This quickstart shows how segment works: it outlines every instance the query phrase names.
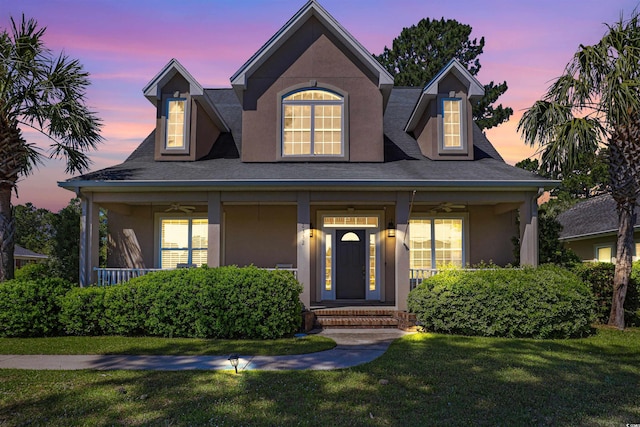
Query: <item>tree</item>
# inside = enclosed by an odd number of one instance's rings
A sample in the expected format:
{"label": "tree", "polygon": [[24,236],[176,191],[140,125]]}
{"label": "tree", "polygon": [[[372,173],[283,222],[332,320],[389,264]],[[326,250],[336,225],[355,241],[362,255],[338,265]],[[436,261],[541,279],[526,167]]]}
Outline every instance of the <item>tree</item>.
{"label": "tree", "polygon": [[[34,167],[41,163],[46,154],[50,158],[62,158],[66,163],[66,173],[74,173],[86,170],[90,162],[84,151],[94,148],[101,139],[99,132],[100,123],[95,114],[88,109],[84,101],[86,88],[89,84],[88,75],[77,60],[73,60],[63,54],[55,56],[42,44],[46,28],[38,28],[37,21],[23,17],[18,25],[11,17],[11,29],[0,32],[0,282],[13,277],[13,250],[15,242],[15,225],[11,202],[12,191],[17,191],[18,179],[33,172]],[[20,126],[28,126],[47,136],[51,142],[46,153],[24,139]]]}
{"label": "tree", "polygon": [[73,283],[78,283],[79,279],[79,261],[80,227],[81,207],[79,199],[75,198],[70,200],[67,206],[59,211],[53,218],[52,227],[54,231],[53,235],[52,248],[51,254],[53,259],[51,264],[54,276],[65,278]]}
{"label": "tree", "polygon": [[615,25],[607,25],[607,32],[599,42],[590,46],[581,45],[565,69],[564,73],[553,83],[543,98],[526,111],[519,123],[518,128],[529,145],[540,145],[542,152],[541,163],[547,172],[558,173],[572,171],[585,156],[593,156],[601,144],[607,147],[606,156],[610,179],[608,190],[616,202],[619,223],[613,297],[609,324],[624,329],[624,314],[623,307],[631,271],[633,248],[633,227],[636,217],[635,206],[640,193],[640,109],[640,22],[637,10],[628,21],[622,18]]}
{"label": "tree", "polygon": [[[471,26],[462,24],[454,20],[432,20],[425,18],[413,26],[403,29],[399,36],[394,39],[391,50],[385,46],[383,53],[375,57],[395,79],[395,85],[402,86],[425,86],[455,57],[472,75],[476,76],[481,67],[478,57],[483,51],[484,43],[484,38],[470,40]],[[511,108],[500,105],[492,107],[497,100],[508,88],[506,81],[496,86],[492,80],[485,88],[485,96],[473,106],[473,116],[476,123],[481,129],[486,129],[496,126],[505,121],[514,113]]]}
{"label": "tree", "polygon": [[50,254],[50,243],[52,236],[52,219],[54,214],[48,210],[43,208],[36,208],[32,203],[28,202],[24,205],[17,205],[14,209],[14,217],[16,225],[16,243],[27,249],[43,254]]}

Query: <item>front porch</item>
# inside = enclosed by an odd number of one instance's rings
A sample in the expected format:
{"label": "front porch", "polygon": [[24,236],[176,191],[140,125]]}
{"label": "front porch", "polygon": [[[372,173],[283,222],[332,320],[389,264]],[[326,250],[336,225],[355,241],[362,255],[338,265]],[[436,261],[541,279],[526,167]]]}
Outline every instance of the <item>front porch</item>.
{"label": "front porch", "polygon": [[[343,302],[347,305],[369,306],[405,311],[408,292],[444,265],[464,266],[484,261],[502,265],[512,262],[512,236],[521,239],[521,263],[537,265],[537,215],[534,192],[438,191],[432,192],[394,191],[306,191],[252,192],[217,191],[161,192],[157,190],[137,193],[84,192],[81,231],[80,277],[82,286],[115,284],[157,270],[206,264],[211,267],[226,265],[254,265],[260,268],[290,270],[303,286],[301,300],[306,308],[333,308]],[[108,209],[109,251],[107,268],[97,268],[98,252],[98,213],[100,208]],[[520,229],[515,224],[519,217]]]}

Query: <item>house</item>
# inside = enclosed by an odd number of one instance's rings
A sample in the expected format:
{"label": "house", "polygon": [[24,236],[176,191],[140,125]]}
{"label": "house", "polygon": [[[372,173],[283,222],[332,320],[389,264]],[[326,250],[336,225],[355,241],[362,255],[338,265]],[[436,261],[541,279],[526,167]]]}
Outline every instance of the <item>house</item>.
{"label": "house", "polygon": [[37,253],[30,250],[22,247],[18,245],[15,245],[14,250],[14,269],[17,269],[31,263],[43,262],[49,259],[47,255]]}
{"label": "house", "polygon": [[89,285],[111,270],[98,269],[98,210],[107,208],[110,250],[108,266],[118,272],[195,265],[253,265],[265,268],[290,268],[303,285],[302,302],[308,307],[327,302],[382,304],[404,311],[412,280],[423,276],[444,265],[464,266],[484,261],[505,264],[513,262],[512,236],[521,238],[520,258],[523,264],[537,265],[537,196],[553,182],[507,164],[471,119],[472,103],[483,95],[483,86],[454,59],[424,88],[393,87],[393,78],[354,37],[314,0],[308,2],[231,77],[231,88],[206,89],[174,58],[142,90],[157,111],[155,129],[122,164],[79,176],[59,184],[81,196],[83,209],[81,232],[81,285]]}
{"label": "house", "polygon": [[[617,247],[618,217],[616,203],[609,194],[605,194],[584,200],[558,215],[557,219],[563,228],[558,238],[568,248],[574,251],[583,261],[615,262]],[[634,228],[634,240],[635,244],[633,261],[639,259],[640,251],[640,215],[637,216]],[[640,213],[640,205],[636,205],[636,213]]]}

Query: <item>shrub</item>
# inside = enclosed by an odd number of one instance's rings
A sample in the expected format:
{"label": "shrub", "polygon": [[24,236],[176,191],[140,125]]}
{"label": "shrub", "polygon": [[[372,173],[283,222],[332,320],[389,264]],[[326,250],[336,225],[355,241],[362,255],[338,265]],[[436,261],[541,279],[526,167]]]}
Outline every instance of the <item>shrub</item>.
{"label": "shrub", "polygon": [[61,298],[73,287],[71,283],[59,278],[47,278],[34,280],[12,280],[0,283],[0,337],[27,337],[50,336],[59,335],[62,331],[59,319],[59,314],[61,310]]}
{"label": "shrub", "polygon": [[152,273],[132,280],[126,283],[101,289],[87,288],[69,294],[65,300],[65,311],[61,317],[69,334],[150,335],[172,337],[228,338],[253,338],[272,339],[292,334],[299,329],[301,322],[301,305],[299,299],[302,287],[288,271],[267,271],[252,267],[232,267],[183,269]]}
{"label": "shrub", "polygon": [[593,297],[589,288],[570,272],[554,265],[537,268],[485,270],[472,271],[456,270],[445,271],[426,280],[409,294],[408,303],[409,309],[416,314],[418,320],[428,331],[483,336],[549,338],[566,338],[588,334],[593,317]]}
{"label": "shrub", "polygon": [[29,263],[20,268],[16,270],[14,275],[16,280],[24,281],[33,280],[39,280],[54,277],[51,273],[50,267],[45,263]]}
{"label": "shrub", "polygon": [[[613,285],[615,265],[611,263],[593,262],[595,263],[585,263],[575,266],[573,270],[591,289],[594,295],[596,307],[596,322],[603,324],[607,324],[610,315],[613,292]],[[625,324],[628,326],[640,326],[640,299],[638,293],[637,287],[640,282],[640,261],[636,261],[633,266],[624,305],[625,317]]]}
{"label": "shrub", "polygon": [[104,297],[106,289],[97,287],[92,287],[88,288],[75,288],[68,292],[61,300],[61,306],[60,321],[63,326],[64,331],[67,335],[88,336],[104,334]]}

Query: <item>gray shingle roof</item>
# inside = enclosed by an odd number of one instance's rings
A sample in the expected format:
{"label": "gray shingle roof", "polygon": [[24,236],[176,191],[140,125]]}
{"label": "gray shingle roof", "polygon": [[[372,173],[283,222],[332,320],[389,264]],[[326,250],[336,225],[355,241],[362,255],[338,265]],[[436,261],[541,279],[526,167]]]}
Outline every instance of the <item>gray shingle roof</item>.
{"label": "gray shingle roof", "polygon": [[18,245],[15,245],[14,250],[14,257],[16,258],[29,259],[46,259],[49,257],[46,255],[40,254],[30,250],[22,247]]}
{"label": "gray shingle roof", "polygon": [[384,149],[385,161],[380,163],[313,162],[243,163],[239,157],[242,145],[241,107],[233,89],[208,89],[207,93],[214,102],[223,119],[231,129],[231,133],[221,134],[207,158],[193,162],[154,162],[154,132],[150,134],[122,164],[72,178],[61,185],[68,187],[89,185],[88,181],[103,181],[103,185],[134,181],[159,182],[197,181],[211,184],[249,181],[296,182],[332,181],[344,185],[364,181],[392,186],[396,183],[405,182],[429,184],[435,182],[452,185],[471,185],[475,183],[490,182],[514,185],[520,181],[528,186],[547,185],[552,183],[530,172],[507,165],[479,128],[475,126],[473,130],[475,160],[433,161],[423,156],[415,139],[403,130],[421,92],[421,88],[394,88],[384,115]]}
{"label": "gray shingle roof", "polygon": [[[567,240],[594,235],[617,232],[618,228],[618,217],[616,209],[616,203],[610,195],[602,195],[582,201],[571,208],[558,215],[557,220],[563,227],[559,237],[563,240]],[[635,227],[640,227],[640,216],[638,214]],[[636,212],[640,211],[640,205],[637,205]]]}

